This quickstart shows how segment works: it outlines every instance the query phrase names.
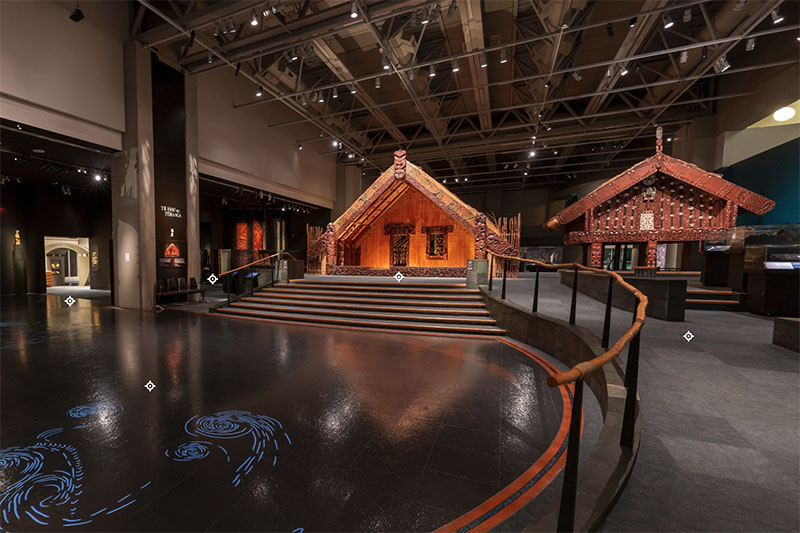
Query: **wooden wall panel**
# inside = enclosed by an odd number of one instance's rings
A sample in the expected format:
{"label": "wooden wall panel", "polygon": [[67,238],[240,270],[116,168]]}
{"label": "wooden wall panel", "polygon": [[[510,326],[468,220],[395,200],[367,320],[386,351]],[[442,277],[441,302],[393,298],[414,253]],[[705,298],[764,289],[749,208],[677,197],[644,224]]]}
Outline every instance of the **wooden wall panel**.
{"label": "wooden wall panel", "polygon": [[[474,258],[474,234],[470,232],[421,193],[412,188],[408,188],[392,207],[373,221],[369,228],[353,243],[354,247],[360,247],[360,265],[373,268],[390,268],[390,235],[385,235],[384,224],[411,223],[415,224],[415,233],[410,236],[409,267],[424,266],[434,267],[441,266],[466,266],[467,260]],[[426,235],[422,233],[423,226],[446,226],[453,225],[453,231],[447,235],[448,257],[442,260],[427,259],[425,251]]]}

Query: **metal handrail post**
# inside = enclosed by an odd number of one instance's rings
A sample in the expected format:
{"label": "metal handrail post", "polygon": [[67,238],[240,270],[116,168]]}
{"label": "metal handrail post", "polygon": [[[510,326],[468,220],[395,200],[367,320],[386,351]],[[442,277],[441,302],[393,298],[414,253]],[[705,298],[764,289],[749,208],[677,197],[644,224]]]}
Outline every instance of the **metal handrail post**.
{"label": "metal handrail post", "polygon": [[507,269],[507,261],[504,257],[503,262],[503,278],[502,282],[501,299],[505,300],[506,296],[506,291]]}
{"label": "metal handrail post", "polygon": [[604,323],[601,347],[608,349],[610,333],[612,299],[612,293],[615,279],[609,275],[609,283],[608,287]]}
{"label": "metal handrail post", "polygon": [[578,276],[578,267],[577,264],[574,268],[573,283],[573,289],[571,299],[571,304],[569,322],[570,325],[575,325],[576,309],[577,296]]}
{"label": "metal handrail post", "polygon": [[540,270],[539,265],[537,262],[535,265],[535,284],[533,300],[532,308],[532,312],[535,313],[538,311],[538,304],[539,282],[539,276]]}
{"label": "metal handrail post", "polygon": [[576,503],[578,468],[579,464],[583,389],[583,381],[582,377],[575,382],[568,441],[568,446],[565,466],[557,528],[557,532],[574,532],[574,526]]}
{"label": "metal handrail post", "polygon": [[489,279],[488,284],[488,290],[492,292],[493,278],[493,264],[494,254],[491,254],[490,259]]}
{"label": "metal handrail post", "polygon": [[633,447],[636,414],[636,404],[638,381],[638,370],[641,329],[630,341],[626,367],[625,378],[627,389],[621,434],[620,445],[629,448]]}

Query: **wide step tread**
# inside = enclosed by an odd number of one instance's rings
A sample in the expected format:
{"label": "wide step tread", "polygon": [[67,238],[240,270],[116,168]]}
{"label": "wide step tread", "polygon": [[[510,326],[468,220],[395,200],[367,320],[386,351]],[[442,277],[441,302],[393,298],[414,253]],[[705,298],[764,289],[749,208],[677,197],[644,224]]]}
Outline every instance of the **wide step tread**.
{"label": "wide step tread", "polygon": [[446,325],[402,322],[374,319],[365,319],[355,320],[290,313],[277,313],[231,308],[220,308],[217,312],[222,314],[288,322],[309,323],[320,325],[328,324],[350,327],[362,327],[380,329],[435,332],[442,333],[453,333],[491,335],[505,335],[505,330],[494,326],[462,325]]}
{"label": "wide step tread", "polygon": [[275,285],[275,288],[295,290],[295,291],[306,290],[349,292],[353,291],[364,292],[382,292],[424,294],[444,294],[467,295],[479,295],[480,291],[476,289],[458,288],[431,288],[415,286],[393,286],[386,284],[381,284],[385,286],[338,286],[319,284],[302,284],[300,285],[292,283],[288,284],[283,283]]}
{"label": "wide step tread", "polygon": [[[278,297],[282,299],[298,299],[324,302],[374,304],[377,300],[374,298],[340,298],[324,296],[314,296],[301,294],[275,293],[271,296],[262,291],[258,291],[252,296],[256,297],[265,298]],[[443,307],[459,307],[485,309],[485,304],[481,301],[468,301],[464,302],[448,301],[443,299],[439,301],[428,301],[424,302],[424,306]],[[406,299],[396,300],[383,298],[378,301],[382,304],[403,305],[419,305],[420,301]]]}
{"label": "wide step tread", "polygon": [[321,302],[302,300],[287,300],[276,298],[250,297],[244,297],[239,301],[255,303],[266,303],[277,306],[290,306],[307,308],[312,309],[316,308],[379,312],[435,314],[467,316],[490,316],[489,311],[484,309],[446,308],[418,307],[408,307],[364,304],[360,305],[354,304],[343,304],[331,302]]}
{"label": "wide step tread", "polygon": [[234,302],[231,308],[238,308],[260,310],[267,312],[308,314],[310,316],[329,316],[364,319],[378,318],[383,320],[398,321],[449,323],[480,325],[496,325],[496,320],[489,318],[473,318],[451,315],[427,315],[419,313],[414,315],[378,314],[367,312],[351,312],[339,310],[288,308],[270,305]]}
{"label": "wide step tread", "polygon": [[303,285],[310,284],[316,284],[334,286],[367,286],[371,287],[396,286],[413,287],[436,288],[466,288],[466,284],[423,283],[403,282],[400,284],[395,285],[395,281],[377,282],[349,281],[333,281],[308,279],[294,279],[289,281],[289,284],[299,284]]}
{"label": "wide step tread", "polygon": [[[364,298],[379,298],[403,296],[417,299],[456,300],[473,300],[478,301],[482,300],[479,294],[466,295],[449,293],[440,295],[426,294],[421,294],[414,292],[395,293],[388,291],[370,291],[356,292],[355,291],[346,293],[347,296],[356,296]],[[263,289],[259,293],[278,294],[298,294],[315,295],[338,296],[343,295],[343,291],[325,290],[311,290],[288,288],[281,288],[279,287]]]}

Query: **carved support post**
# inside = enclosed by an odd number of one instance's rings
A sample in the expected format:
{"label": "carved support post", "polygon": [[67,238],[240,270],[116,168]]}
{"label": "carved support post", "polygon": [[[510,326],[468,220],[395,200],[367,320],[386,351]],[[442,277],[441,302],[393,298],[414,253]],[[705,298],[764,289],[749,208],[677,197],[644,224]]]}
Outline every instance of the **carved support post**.
{"label": "carved support post", "polygon": [[646,257],[646,266],[651,267],[655,267],[657,262],[657,241],[651,240],[647,242]]}
{"label": "carved support post", "polygon": [[478,213],[476,217],[475,246],[475,259],[486,259],[486,216],[482,213]]}
{"label": "carved support post", "polygon": [[335,231],[335,226],[332,222],[327,225],[326,240],[326,273],[331,275],[336,262],[336,254]]}
{"label": "carved support post", "polygon": [[603,243],[591,242],[590,265],[592,267],[598,268],[602,267],[602,259]]}

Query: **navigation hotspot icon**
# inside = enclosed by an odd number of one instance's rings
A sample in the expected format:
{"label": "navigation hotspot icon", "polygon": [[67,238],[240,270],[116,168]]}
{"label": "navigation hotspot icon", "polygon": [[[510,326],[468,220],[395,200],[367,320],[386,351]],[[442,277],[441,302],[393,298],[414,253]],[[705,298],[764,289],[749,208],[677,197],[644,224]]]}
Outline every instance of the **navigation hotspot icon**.
{"label": "navigation hotspot icon", "polygon": [[143,386],[149,391],[147,392],[152,392],[152,390],[156,388],[156,385],[150,380]]}
{"label": "navigation hotspot icon", "polygon": [[70,295],[65,299],[65,303],[70,307],[77,301]]}
{"label": "navigation hotspot icon", "polygon": [[401,282],[404,278],[405,277],[399,270],[394,276],[397,282]]}
{"label": "navigation hotspot icon", "polygon": [[219,279],[216,275],[212,273],[207,279],[211,285],[214,285]]}

